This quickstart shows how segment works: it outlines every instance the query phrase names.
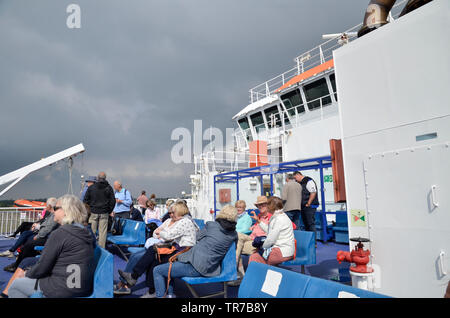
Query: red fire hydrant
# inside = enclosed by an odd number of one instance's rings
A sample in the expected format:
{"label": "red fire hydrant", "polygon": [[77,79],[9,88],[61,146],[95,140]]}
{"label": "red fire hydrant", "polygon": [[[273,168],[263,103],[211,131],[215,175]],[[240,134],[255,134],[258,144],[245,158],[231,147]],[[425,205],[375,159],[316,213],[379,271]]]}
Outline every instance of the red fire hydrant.
{"label": "red fire hydrant", "polygon": [[350,252],[344,251],[337,251],[337,259],[339,264],[343,261],[349,262],[351,263],[355,263],[355,266],[351,266],[350,269],[351,271],[359,273],[372,273],[374,269],[366,265],[370,262],[370,250],[364,250],[364,246],[362,242],[369,242],[369,239],[363,238],[351,238],[350,241],[357,241],[358,243],[354,250]]}

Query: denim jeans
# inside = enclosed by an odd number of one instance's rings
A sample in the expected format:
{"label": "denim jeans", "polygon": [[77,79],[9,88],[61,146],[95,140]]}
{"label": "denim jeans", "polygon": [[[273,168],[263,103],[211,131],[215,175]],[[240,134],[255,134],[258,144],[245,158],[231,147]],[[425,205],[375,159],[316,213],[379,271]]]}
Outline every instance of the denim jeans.
{"label": "denim jeans", "polygon": [[36,234],[32,231],[25,231],[21,233],[19,237],[15,243],[9,250],[9,251],[14,252],[22,245],[23,245],[27,242],[29,238],[34,236]]}
{"label": "denim jeans", "polygon": [[[173,278],[178,277],[198,277],[203,276],[189,263],[184,263],[176,261],[172,264],[171,275],[171,279],[168,290],[168,295],[173,295]],[[166,289],[166,284],[168,273],[170,263],[166,263],[161,265],[156,266],[153,271],[154,285],[155,285],[156,297],[160,298],[164,296]]]}
{"label": "denim jeans", "polygon": [[296,229],[299,230],[300,230],[300,217],[301,211],[299,210],[293,210],[289,211],[286,211],[285,213],[296,226]]}
{"label": "denim jeans", "polygon": [[10,287],[8,291],[8,296],[11,298],[26,298],[30,296],[36,292],[40,291],[39,284],[38,285],[36,290],[34,289],[36,284],[36,279],[32,279],[27,277],[22,277],[24,278],[18,278],[14,280]]}
{"label": "denim jeans", "polygon": [[305,228],[305,231],[310,231],[315,233],[316,232],[315,223],[315,218],[316,208],[310,207],[302,207],[301,214],[302,220],[304,224]]}
{"label": "denim jeans", "polygon": [[142,256],[145,254],[146,250],[147,249],[142,249],[144,250],[131,254],[131,255],[129,259],[125,268],[124,272],[132,273],[134,267]]}

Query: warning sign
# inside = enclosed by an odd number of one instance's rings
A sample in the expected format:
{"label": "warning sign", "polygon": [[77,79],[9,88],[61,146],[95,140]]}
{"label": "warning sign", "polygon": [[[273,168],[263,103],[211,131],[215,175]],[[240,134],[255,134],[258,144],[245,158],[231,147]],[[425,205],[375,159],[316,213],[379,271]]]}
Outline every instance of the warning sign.
{"label": "warning sign", "polygon": [[366,225],[366,215],[365,210],[353,209],[350,211],[351,217],[351,226],[358,227],[365,227]]}

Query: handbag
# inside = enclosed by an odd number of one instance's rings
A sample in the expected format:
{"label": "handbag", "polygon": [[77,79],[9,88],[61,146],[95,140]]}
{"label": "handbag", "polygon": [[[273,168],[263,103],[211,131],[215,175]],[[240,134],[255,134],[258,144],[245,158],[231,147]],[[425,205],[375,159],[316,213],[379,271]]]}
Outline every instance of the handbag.
{"label": "handbag", "polygon": [[161,243],[158,243],[153,245],[153,248],[157,255],[159,263],[161,263],[161,255],[166,255],[171,254],[176,251],[176,247],[174,246],[172,242],[165,242]]}

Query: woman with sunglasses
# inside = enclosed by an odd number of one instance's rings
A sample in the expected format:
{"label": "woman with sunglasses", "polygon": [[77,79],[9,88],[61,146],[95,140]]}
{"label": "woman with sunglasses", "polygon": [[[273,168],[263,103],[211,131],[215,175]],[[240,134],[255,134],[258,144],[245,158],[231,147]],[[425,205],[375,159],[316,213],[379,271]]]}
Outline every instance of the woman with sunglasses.
{"label": "woman with sunglasses", "polygon": [[14,280],[8,291],[9,298],[27,298],[38,290],[47,298],[64,298],[88,296],[92,292],[95,267],[93,265],[95,240],[84,224],[86,222],[88,214],[82,202],[75,195],[66,195],[58,199],[54,212],[54,220],[61,226],[50,234],[38,262],[25,272],[25,277]]}

